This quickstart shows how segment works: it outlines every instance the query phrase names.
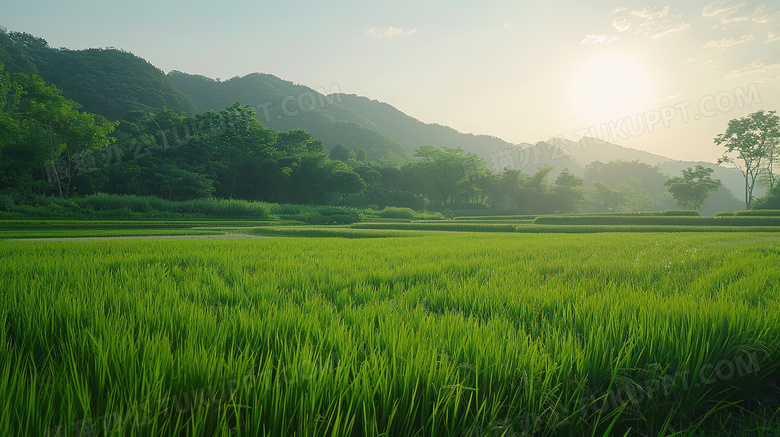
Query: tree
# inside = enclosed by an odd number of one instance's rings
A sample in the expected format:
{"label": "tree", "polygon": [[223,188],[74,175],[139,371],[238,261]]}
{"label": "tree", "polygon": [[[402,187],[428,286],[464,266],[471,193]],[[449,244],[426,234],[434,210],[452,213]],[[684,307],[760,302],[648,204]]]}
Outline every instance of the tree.
{"label": "tree", "polygon": [[455,195],[458,191],[459,184],[470,182],[466,172],[474,168],[484,166],[484,162],[477,155],[470,153],[466,153],[460,148],[455,149],[444,147],[437,148],[429,145],[424,145],[415,150],[415,156],[422,159],[410,164],[410,168],[431,200],[435,199],[440,201],[442,206],[453,203]]}
{"label": "tree", "polygon": [[551,213],[555,212],[555,205],[553,205],[554,194],[550,192],[550,187],[547,180],[549,174],[554,168],[548,165],[538,167],[535,174],[526,180],[521,190],[517,192],[514,199],[521,212],[528,214],[534,213],[541,214]]}
{"label": "tree", "polygon": [[356,173],[349,169],[340,168],[340,169],[334,171],[331,176],[331,186],[333,190],[341,194],[343,202],[350,194],[359,194],[365,190],[366,184],[364,180]]}
{"label": "tree", "polygon": [[602,182],[596,181],[593,187],[593,201],[595,212],[601,212],[605,211],[610,212],[616,212],[625,201],[625,196],[624,192],[614,189],[610,186]]}
{"label": "tree", "polygon": [[617,191],[622,193],[623,201],[619,209],[621,212],[633,212],[650,211],[654,209],[656,205],[655,199],[647,191],[642,181],[634,177],[631,177],[619,184],[616,188]]}
{"label": "tree", "polygon": [[[715,144],[727,148],[722,157],[718,159],[718,164],[727,163],[731,164],[745,177],[745,199],[746,209],[751,209],[753,202],[753,192],[757,179],[762,172],[768,170],[773,175],[773,167],[778,138],[780,138],[780,120],[774,111],[766,112],[762,110],[743,118],[730,120],[726,132],[718,135],[714,139]],[[770,191],[774,184],[774,177],[770,175]]]}
{"label": "tree", "polygon": [[97,169],[95,152],[113,141],[109,136],[116,126],[101,116],[78,111],[81,105],[62,96],[59,89],[46,83],[40,76],[17,73],[7,76],[0,72],[0,97],[4,98],[0,123],[3,127],[0,149],[0,188],[4,185],[29,191],[37,178],[36,185],[52,186],[41,179],[47,179],[54,182],[61,197],[69,196],[73,178]]}
{"label": "tree", "polygon": [[573,213],[581,211],[584,198],[583,179],[576,176],[564,169],[556,178],[552,191],[555,196],[554,202],[556,206],[556,211],[560,213]]}
{"label": "tree", "polygon": [[667,186],[669,191],[680,208],[699,211],[712,190],[716,191],[722,184],[720,180],[712,179],[711,176],[714,170],[700,165],[696,165],[695,169],[689,167],[682,172],[682,177],[674,177],[667,180],[664,185]]}
{"label": "tree", "polygon": [[647,191],[649,195],[656,195],[666,191],[663,184],[669,177],[662,172],[659,166],[653,166],[636,160],[632,161],[617,160],[604,163],[597,161],[591,162],[585,166],[584,183],[589,186],[597,180],[612,187],[616,187],[632,177],[640,180]]}
{"label": "tree", "polygon": [[356,160],[356,153],[352,150],[346,147],[343,144],[339,143],[329,152],[329,158],[332,160],[347,163],[351,160]]}

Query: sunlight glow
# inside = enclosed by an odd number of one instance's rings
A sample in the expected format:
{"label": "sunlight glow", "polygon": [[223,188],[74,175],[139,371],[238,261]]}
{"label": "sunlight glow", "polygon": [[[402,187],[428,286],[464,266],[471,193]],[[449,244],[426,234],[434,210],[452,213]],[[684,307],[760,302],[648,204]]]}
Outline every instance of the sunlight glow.
{"label": "sunlight glow", "polygon": [[595,123],[605,122],[638,113],[652,100],[654,84],[652,75],[648,73],[644,65],[634,55],[625,53],[605,53],[590,58],[573,69],[573,75],[570,85],[570,95],[572,110],[584,121]]}

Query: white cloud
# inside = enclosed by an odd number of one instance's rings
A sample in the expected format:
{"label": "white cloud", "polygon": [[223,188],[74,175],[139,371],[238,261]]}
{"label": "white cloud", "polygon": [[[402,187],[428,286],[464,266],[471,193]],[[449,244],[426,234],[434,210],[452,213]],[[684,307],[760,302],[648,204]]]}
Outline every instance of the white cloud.
{"label": "white cloud", "polygon": [[621,6],[617,6],[612,12],[612,14],[614,14],[622,12],[627,10],[627,7]]}
{"label": "white cloud", "polygon": [[765,39],[764,44],[768,44],[780,40],[780,25],[777,26],[776,26],[771,30],[770,30],[766,40]]}
{"label": "white cloud", "polygon": [[[665,6],[661,8],[653,8],[649,7],[639,10],[631,10],[626,14],[613,17],[612,22],[613,28],[618,32],[625,32],[631,29],[635,29],[632,34],[644,37],[659,38],[668,34],[681,31],[690,28],[690,24],[680,20],[682,18],[682,14],[670,15],[670,6]],[[628,10],[623,8],[620,12]]]}
{"label": "white cloud", "polygon": [[708,18],[723,14],[730,15],[736,12],[736,11],[747,3],[743,2],[736,4],[727,5],[725,0],[716,0],[704,7],[702,14],[703,16]]}
{"label": "white cloud", "polygon": [[713,69],[717,67],[718,63],[719,63],[725,59],[721,57],[721,58],[714,59],[710,59],[706,61],[702,64],[697,67],[700,69]]}
{"label": "white cloud", "polygon": [[692,63],[698,61],[698,58],[694,58],[692,57],[688,59],[684,62],[688,63]]}
{"label": "white cloud", "polygon": [[763,77],[756,79],[756,82],[759,83],[764,84],[768,84],[773,83],[777,81],[780,81],[780,74],[779,76],[773,77]]}
{"label": "white cloud", "polygon": [[691,28],[690,24],[685,22],[681,22],[676,24],[665,24],[657,27],[654,31],[655,33],[651,35],[651,38],[660,38],[669,34],[678,32]]}
{"label": "white cloud", "polygon": [[686,95],[685,90],[682,91],[671,95],[669,95],[653,100],[656,102],[666,102],[676,100]]}
{"label": "white cloud", "polygon": [[765,56],[765,57],[751,61],[747,66],[732,71],[725,76],[728,78],[732,78],[755,73],[765,73],[771,70],[780,69],[780,63],[772,63],[774,58],[770,55]]}
{"label": "white cloud", "polygon": [[763,24],[767,23],[775,17],[765,14],[766,5],[758,5],[754,11],[747,11],[743,12],[740,10],[748,4],[743,1],[737,3],[732,1],[722,0],[716,0],[707,5],[703,10],[702,15],[706,18],[719,18],[720,25],[712,26],[716,29],[724,29],[736,26],[740,23],[751,21],[756,23]]}
{"label": "white cloud", "polygon": [[400,28],[389,26],[383,27],[371,27],[370,29],[364,30],[366,34],[382,38],[385,37],[392,37],[400,35],[411,35],[417,32],[417,28],[414,28],[406,30],[402,28]]}
{"label": "white cloud", "polygon": [[627,17],[623,16],[619,17],[617,17],[612,20],[613,26],[618,32],[623,32],[629,29],[631,24]]}
{"label": "white cloud", "polygon": [[742,36],[738,41],[732,38],[723,38],[719,40],[712,40],[707,42],[702,48],[712,48],[719,49],[732,47],[739,44],[750,41],[755,40],[754,35],[750,34]]}
{"label": "white cloud", "polygon": [[661,11],[655,11],[655,8],[651,8],[649,7],[645,8],[640,11],[632,11],[629,13],[633,16],[646,19],[661,18],[667,15],[669,11],[669,6],[665,6]]}
{"label": "white cloud", "polygon": [[600,35],[594,34],[587,34],[584,38],[579,44],[606,44],[614,42],[619,40],[618,36],[612,35],[611,36],[604,34]]}

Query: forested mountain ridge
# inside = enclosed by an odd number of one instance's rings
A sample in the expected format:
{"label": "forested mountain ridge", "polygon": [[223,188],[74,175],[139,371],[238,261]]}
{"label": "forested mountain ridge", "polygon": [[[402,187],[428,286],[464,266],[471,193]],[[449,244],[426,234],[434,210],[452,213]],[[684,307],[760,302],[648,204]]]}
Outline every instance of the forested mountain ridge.
{"label": "forested mountain ridge", "polygon": [[340,105],[338,96],[331,95],[266,74],[255,73],[223,81],[219,81],[199,75],[193,75],[173,70],[167,76],[179,89],[191,96],[199,112],[224,108],[236,102],[254,108],[258,113],[259,121],[270,128],[282,131],[303,129],[324,141],[325,150],[330,150],[339,143],[353,150],[363,149],[369,160],[396,155],[404,159],[410,158],[414,148],[405,148],[396,140],[385,134],[374,124],[358,112]]}
{"label": "forested mountain ridge", "polygon": [[161,70],[134,54],[113,48],[80,50],[58,49],[50,47],[46,40],[21,32],[7,32],[0,28],[0,61],[9,73],[39,74],[44,80],[59,87],[66,98],[76,101],[83,106],[84,111],[101,115],[110,120],[120,120],[128,110],[155,110],[166,107],[182,115],[194,115],[195,107],[190,97],[179,90]]}

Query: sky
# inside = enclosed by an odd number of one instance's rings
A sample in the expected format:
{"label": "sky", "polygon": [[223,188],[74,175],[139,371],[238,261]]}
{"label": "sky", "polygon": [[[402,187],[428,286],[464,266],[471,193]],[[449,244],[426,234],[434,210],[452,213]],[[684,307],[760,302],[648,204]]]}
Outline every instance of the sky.
{"label": "sky", "polygon": [[726,129],[728,121],[761,110],[780,110],[780,1],[730,1],[591,1],[458,1],[356,0],[336,2],[294,1],[158,1],[26,0],[0,6],[0,25],[12,31],[23,31],[46,39],[50,46],[73,49],[117,47],[134,53],[166,72],[177,70],[224,80],[260,71],[309,87],[359,95],[385,102],[422,121],[450,126],[462,132],[496,136],[514,143],[535,143],[561,137],[573,140],[589,136],[677,159],[715,162],[723,152],[711,139]]}

